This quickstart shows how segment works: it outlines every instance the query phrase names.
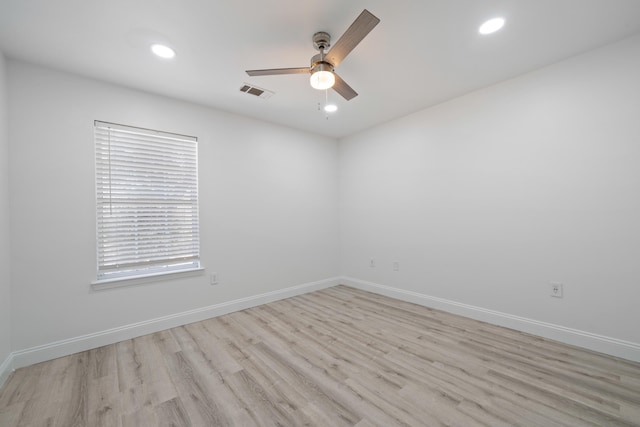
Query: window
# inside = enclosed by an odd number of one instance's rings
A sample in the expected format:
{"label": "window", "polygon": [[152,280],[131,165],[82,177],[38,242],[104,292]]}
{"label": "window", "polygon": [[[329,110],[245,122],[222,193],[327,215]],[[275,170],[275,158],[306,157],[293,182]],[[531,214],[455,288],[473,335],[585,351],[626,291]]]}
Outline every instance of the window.
{"label": "window", "polygon": [[199,251],[198,192],[197,169],[197,138],[109,123],[95,121],[96,196],[97,204],[97,282],[197,269],[200,268]]}

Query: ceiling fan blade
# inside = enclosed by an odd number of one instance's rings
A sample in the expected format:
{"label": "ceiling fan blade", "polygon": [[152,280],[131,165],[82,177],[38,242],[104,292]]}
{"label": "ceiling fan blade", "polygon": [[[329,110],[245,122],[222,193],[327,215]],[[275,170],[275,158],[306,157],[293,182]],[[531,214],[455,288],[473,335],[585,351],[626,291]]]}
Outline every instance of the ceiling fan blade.
{"label": "ceiling fan blade", "polygon": [[380,21],[380,19],[376,17],[367,10],[365,9],[356,19],[347,30],[333,46],[326,55],[325,58],[336,67],[364,38]]}
{"label": "ceiling fan blade", "polygon": [[332,88],[339,94],[348,101],[357,96],[359,94],[347,84],[341,77],[334,73],[335,78],[335,82]]}
{"label": "ceiling fan blade", "polygon": [[274,69],[252,70],[246,70],[246,73],[250,76],[261,76],[273,75],[296,74],[304,74],[304,73],[308,74],[310,71],[309,67],[301,67],[299,68],[288,68]]}

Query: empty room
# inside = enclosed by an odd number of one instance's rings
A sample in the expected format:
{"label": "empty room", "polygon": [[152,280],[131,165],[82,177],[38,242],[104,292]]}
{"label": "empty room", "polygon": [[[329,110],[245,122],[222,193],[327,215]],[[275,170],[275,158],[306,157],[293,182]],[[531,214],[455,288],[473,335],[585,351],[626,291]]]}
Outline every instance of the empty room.
{"label": "empty room", "polygon": [[640,426],[640,0],[493,0],[157,1],[0,0],[0,427],[73,426]]}

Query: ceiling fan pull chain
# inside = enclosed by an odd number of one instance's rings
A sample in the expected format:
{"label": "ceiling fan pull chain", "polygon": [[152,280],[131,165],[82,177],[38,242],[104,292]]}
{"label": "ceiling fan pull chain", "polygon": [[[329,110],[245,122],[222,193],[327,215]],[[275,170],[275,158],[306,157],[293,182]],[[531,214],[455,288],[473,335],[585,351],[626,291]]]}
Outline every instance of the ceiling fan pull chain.
{"label": "ceiling fan pull chain", "polygon": [[328,102],[328,89],[325,89],[325,106],[324,110],[325,112],[325,116],[326,120],[329,120],[329,116],[326,106],[327,108]]}

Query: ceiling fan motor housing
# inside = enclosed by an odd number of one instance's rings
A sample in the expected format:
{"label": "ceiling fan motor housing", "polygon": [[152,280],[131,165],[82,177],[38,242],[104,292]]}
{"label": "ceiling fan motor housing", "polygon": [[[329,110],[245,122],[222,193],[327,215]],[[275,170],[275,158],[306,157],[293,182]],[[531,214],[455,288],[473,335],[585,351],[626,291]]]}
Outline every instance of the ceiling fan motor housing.
{"label": "ceiling fan motor housing", "polygon": [[318,71],[327,71],[334,72],[334,65],[327,61],[323,54],[317,54],[312,57],[310,63],[310,69],[311,73]]}
{"label": "ceiling fan motor housing", "polygon": [[321,52],[329,48],[330,47],[330,43],[331,37],[328,33],[324,32],[318,32],[314,34],[312,38],[314,46],[317,50]]}

